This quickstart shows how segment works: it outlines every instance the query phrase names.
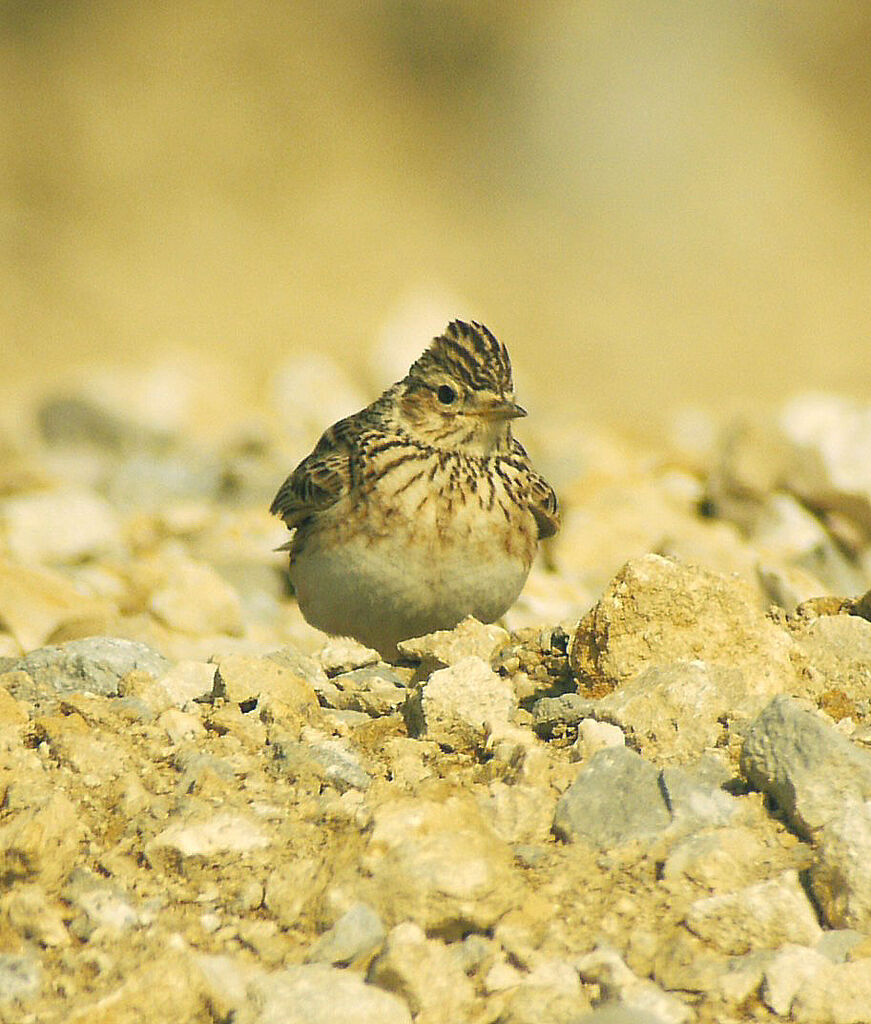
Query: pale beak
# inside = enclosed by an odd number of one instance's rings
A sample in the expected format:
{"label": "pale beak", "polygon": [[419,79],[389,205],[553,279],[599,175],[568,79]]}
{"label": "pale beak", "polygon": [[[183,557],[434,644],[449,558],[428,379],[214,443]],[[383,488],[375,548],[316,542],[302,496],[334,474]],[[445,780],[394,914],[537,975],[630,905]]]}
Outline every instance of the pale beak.
{"label": "pale beak", "polygon": [[498,400],[487,404],[479,409],[478,413],[483,419],[490,420],[508,420],[527,416],[527,412],[524,408],[512,401],[504,400]]}

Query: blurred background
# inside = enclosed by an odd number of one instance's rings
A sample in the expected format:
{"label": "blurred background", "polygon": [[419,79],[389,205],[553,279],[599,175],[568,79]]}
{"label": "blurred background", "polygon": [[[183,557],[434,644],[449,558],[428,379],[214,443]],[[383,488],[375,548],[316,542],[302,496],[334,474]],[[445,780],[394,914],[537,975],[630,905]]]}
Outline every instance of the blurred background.
{"label": "blurred background", "polygon": [[718,407],[775,400],[799,390],[832,389],[867,398],[871,384],[871,3],[613,0],[511,4],[493,0],[449,0],[122,2],[115,0],[4,0],[0,5],[0,240],[1,396],[6,404],[95,365],[116,363],[135,375],[160,359],[175,358],[193,374],[235,383],[240,403],[263,395],[272,370],[293,354],[319,350],[337,357],[370,396],[404,372],[409,359],[453,316],[483,320],[510,346],[523,404],[638,429],[680,406]]}

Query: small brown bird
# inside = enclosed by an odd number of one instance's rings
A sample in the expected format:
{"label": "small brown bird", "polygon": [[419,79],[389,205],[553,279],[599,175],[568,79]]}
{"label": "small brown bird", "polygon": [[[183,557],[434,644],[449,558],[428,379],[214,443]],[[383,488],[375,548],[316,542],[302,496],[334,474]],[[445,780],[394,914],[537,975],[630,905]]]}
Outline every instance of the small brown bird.
{"label": "small brown bird", "polygon": [[350,635],[392,659],[399,640],[454,626],[467,615],[492,623],[512,605],[526,581],[539,541],[556,533],[560,517],[555,492],[534,470],[525,450],[512,435],[512,421],[527,414],[515,401],[510,361],[506,347],[483,325],[456,320],[415,360],[406,377],[386,390],[374,403],[328,428],[312,451],[283,483],[270,508],[295,532],[286,546],[290,553],[290,575],[302,613],[310,624],[330,634]]}

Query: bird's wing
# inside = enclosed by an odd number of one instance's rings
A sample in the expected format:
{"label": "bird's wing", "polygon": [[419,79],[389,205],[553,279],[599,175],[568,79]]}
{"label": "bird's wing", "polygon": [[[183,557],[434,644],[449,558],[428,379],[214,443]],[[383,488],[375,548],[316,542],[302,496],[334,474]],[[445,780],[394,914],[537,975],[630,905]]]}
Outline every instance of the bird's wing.
{"label": "bird's wing", "polygon": [[522,467],[526,477],[526,489],[528,506],[536,521],[540,541],[553,535],[558,531],[560,524],[560,514],[558,500],[552,487],[533,469],[526,451],[516,438],[512,438],[512,456],[522,463]]}
{"label": "bird's wing", "polygon": [[353,439],[357,432],[353,416],[338,422],[325,431],[315,448],[296,468],[284,482],[273,500],[270,511],[282,519],[290,529],[296,528],[312,515],[328,508],[349,492],[353,483],[356,460],[356,449]]}

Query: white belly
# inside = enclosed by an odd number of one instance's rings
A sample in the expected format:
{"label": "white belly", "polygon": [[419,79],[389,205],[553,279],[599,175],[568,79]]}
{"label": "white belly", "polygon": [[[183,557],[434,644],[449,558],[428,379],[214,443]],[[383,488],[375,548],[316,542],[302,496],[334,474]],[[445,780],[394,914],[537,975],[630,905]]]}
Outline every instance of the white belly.
{"label": "white belly", "polygon": [[398,640],[452,627],[468,614],[488,623],[500,617],[514,602],[526,581],[535,547],[533,518],[509,525],[500,513],[482,517],[480,508],[473,523],[457,522],[452,530],[439,529],[432,516],[422,515],[413,525],[404,520],[388,522],[383,530],[340,533],[325,530],[309,535],[293,554],[290,573],[301,610],[309,623],[329,633],[350,635],[392,657]]}

